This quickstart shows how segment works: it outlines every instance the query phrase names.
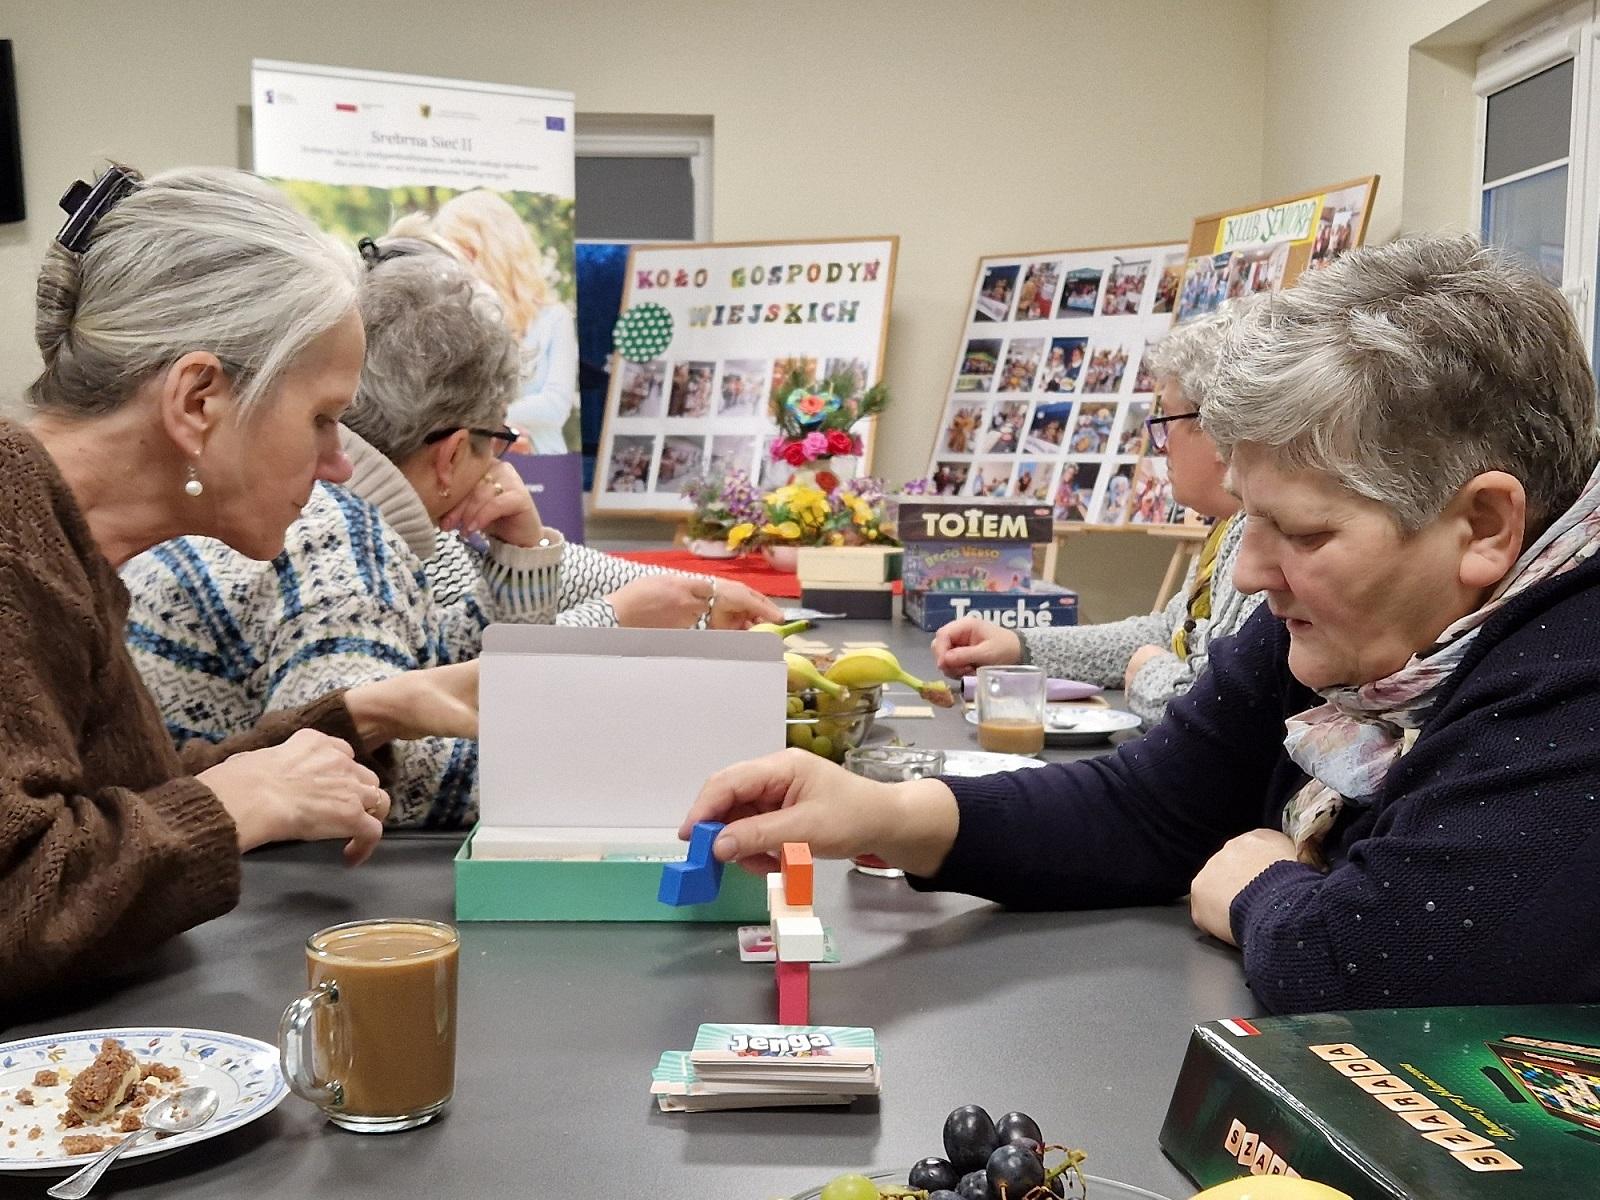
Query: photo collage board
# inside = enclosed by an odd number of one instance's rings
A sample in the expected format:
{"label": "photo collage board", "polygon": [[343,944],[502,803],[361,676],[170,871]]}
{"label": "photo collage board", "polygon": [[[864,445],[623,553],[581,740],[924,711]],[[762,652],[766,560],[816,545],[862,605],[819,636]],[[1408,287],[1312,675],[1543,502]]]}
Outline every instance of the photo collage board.
{"label": "photo collage board", "polygon": [[[770,460],[769,449],[777,431],[771,406],[796,367],[812,382],[852,373],[859,393],[880,380],[898,241],[895,237],[793,243],[644,245],[632,248],[592,493],[593,511],[682,517],[693,507],[681,493],[685,483],[714,470],[743,469],[761,486],[775,486],[788,480],[794,468]],[[854,430],[865,442],[858,474],[871,464],[873,422],[869,418]],[[645,332],[635,341],[625,333],[631,323]]]}
{"label": "photo collage board", "polygon": [[[1182,242],[990,257],[981,260],[930,462],[929,477],[939,494],[1051,502],[1056,521],[1094,524],[1167,523],[1175,519],[1165,485],[1165,460],[1144,458],[1146,426],[1154,398],[1145,353],[1171,327],[1186,257]],[[1141,460],[1154,465],[1141,473]]]}
{"label": "photo collage board", "polygon": [[1224,301],[1292,286],[1303,272],[1325,268],[1347,250],[1363,244],[1379,179],[1374,175],[1263,204],[1211,214],[1195,219],[1174,322],[1179,324],[1216,309]]}

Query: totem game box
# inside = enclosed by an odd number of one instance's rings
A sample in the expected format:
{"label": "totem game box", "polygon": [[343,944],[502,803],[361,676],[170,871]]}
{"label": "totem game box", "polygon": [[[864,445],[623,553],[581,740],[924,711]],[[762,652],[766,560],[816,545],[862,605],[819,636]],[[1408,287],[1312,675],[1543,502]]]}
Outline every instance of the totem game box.
{"label": "totem game box", "polygon": [[1600,1005],[1380,1010],[1213,1022],[1195,1027],[1159,1140],[1167,1155],[1201,1187],[1252,1174],[1301,1176],[1342,1190],[1357,1200],[1586,1200],[1600,1196]]}

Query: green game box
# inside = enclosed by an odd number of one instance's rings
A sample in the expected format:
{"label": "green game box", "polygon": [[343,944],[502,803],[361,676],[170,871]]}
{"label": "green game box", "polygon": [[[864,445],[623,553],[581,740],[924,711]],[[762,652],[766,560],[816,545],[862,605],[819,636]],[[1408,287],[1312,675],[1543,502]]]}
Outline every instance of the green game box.
{"label": "green game box", "polygon": [[1195,1027],[1159,1140],[1167,1155],[1202,1188],[1246,1175],[1291,1175],[1317,1180],[1361,1200],[1581,1200],[1600,1197],[1600,1005],[1381,1010],[1214,1022]]}

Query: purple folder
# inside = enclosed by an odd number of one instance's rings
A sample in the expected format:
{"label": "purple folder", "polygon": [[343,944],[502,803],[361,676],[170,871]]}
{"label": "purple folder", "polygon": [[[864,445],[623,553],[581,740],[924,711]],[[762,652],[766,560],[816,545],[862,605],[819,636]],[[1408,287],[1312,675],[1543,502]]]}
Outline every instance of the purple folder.
{"label": "purple folder", "polygon": [[577,453],[551,454],[529,454],[513,453],[505,456],[529,488],[543,523],[559,530],[570,543],[584,542],[584,498],[582,482],[582,455]]}

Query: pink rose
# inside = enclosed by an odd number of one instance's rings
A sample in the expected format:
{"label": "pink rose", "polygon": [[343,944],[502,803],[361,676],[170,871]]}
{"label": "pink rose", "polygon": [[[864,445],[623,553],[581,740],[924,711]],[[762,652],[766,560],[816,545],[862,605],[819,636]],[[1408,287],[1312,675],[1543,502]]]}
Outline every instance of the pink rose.
{"label": "pink rose", "polygon": [[829,453],[829,438],[819,430],[806,433],[800,443],[804,450],[808,460],[824,456]]}

